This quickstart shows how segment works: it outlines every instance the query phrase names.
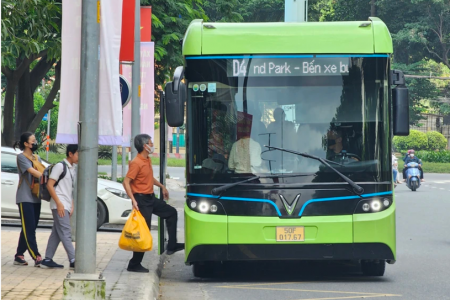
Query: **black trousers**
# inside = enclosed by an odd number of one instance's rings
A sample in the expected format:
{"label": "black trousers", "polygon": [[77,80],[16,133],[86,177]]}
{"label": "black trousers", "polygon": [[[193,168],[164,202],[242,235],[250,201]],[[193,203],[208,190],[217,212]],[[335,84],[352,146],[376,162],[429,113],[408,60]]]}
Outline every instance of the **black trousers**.
{"label": "black trousers", "polygon": [[[405,167],[403,170],[403,179],[406,179],[406,170],[409,168]],[[423,179],[423,172],[422,168],[419,169],[420,173],[420,179]]]}
{"label": "black trousers", "polygon": [[[133,194],[136,200],[140,211],[142,215],[145,219],[148,227],[151,228],[151,218],[153,213],[165,220],[168,232],[168,242],[167,249],[171,250],[176,247],[177,239],[176,237],[177,233],[177,212],[175,208],[169,205],[163,200],[156,198],[154,194],[145,195],[143,194]],[[129,263],[128,267],[131,268],[138,266],[142,261],[145,252],[133,252],[133,256]]]}
{"label": "black trousers", "polygon": [[33,203],[19,203],[18,206],[21,220],[22,230],[20,234],[17,250],[16,256],[23,256],[27,249],[33,260],[36,260],[37,256],[40,256],[37,246],[36,237],[36,229],[39,221],[41,209],[41,204]]}

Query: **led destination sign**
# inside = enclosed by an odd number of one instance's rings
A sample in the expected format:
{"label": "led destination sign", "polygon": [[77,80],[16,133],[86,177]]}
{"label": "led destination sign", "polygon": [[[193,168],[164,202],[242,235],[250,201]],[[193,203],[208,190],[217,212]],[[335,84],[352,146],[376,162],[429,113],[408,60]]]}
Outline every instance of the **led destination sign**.
{"label": "led destination sign", "polygon": [[227,77],[243,77],[247,76],[251,77],[264,76],[269,76],[273,77],[280,76],[337,76],[348,75],[349,71],[350,57],[340,57],[322,58],[313,57],[309,58],[245,58],[227,59]]}

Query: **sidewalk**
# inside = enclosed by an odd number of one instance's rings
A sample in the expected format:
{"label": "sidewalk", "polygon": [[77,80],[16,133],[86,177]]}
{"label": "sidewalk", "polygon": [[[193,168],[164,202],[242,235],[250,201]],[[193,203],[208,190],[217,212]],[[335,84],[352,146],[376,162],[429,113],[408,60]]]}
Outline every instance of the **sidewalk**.
{"label": "sidewalk", "polygon": [[[159,280],[165,255],[159,256],[157,252],[157,231],[152,231],[153,241],[153,250],[146,253],[144,257],[143,266],[150,269],[150,273],[134,273],[125,271],[127,264],[133,253],[118,248],[119,233],[97,232],[97,273],[103,272],[106,282],[106,299],[116,300],[123,299],[157,299],[159,292]],[[1,280],[1,299],[13,299],[17,300],[26,299],[46,300],[63,299],[63,281],[67,274],[74,271],[69,269],[69,263],[64,248],[60,244],[54,258],[56,262],[65,265],[64,269],[43,269],[34,267],[34,263],[27,252],[24,257],[28,262],[29,266],[20,266],[12,265],[20,232],[18,228],[2,227],[1,234],[1,253],[2,257]],[[45,254],[46,245],[50,234],[50,230],[44,229],[39,229],[36,234],[39,248],[41,255]]]}

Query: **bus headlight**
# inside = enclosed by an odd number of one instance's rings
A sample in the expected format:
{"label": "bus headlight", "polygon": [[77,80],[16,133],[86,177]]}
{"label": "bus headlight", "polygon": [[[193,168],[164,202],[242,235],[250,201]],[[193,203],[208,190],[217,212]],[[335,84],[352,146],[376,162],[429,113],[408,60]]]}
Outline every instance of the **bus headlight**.
{"label": "bus headlight", "polygon": [[225,215],[226,215],[225,208],[224,210],[223,204],[216,200],[199,198],[201,199],[188,199],[186,202],[187,208],[188,208],[198,213],[204,214]]}
{"label": "bus headlight", "polygon": [[370,205],[368,203],[364,203],[362,206],[362,209],[366,212],[368,212],[370,209]]}
{"label": "bus headlight", "polygon": [[383,211],[389,208],[392,204],[393,203],[392,198],[388,197],[385,197],[381,199],[379,198],[370,198],[362,199],[358,204],[356,208],[354,213],[356,214],[367,213],[375,213]]}
{"label": "bus headlight", "polygon": [[204,202],[201,202],[199,206],[199,211],[202,213],[207,213],[209,209],[209,207],[208,203]]}

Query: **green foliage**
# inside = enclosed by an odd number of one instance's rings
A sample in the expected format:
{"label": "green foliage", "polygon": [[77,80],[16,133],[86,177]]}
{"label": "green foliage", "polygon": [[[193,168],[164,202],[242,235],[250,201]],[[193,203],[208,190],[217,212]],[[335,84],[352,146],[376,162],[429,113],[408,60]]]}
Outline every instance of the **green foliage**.
{"label": "green foliage", "polygon": [[[99,175],[98,178],[109,180],[112,180],[112,177],[105,175]],[[123,183],[124,179],[124,177],[118,177],[116,181],[116,182],[121,183]]]}
{"label": "green foliage", "polygon": [[393,140],[393,144],[395,148],[397,151],[410,149],[419,150],[426,150],[428,146],[428,142],[427,135],[423,132],[415,130],[410,130],[410,134],[407,136],[395,136]]}
{"label": "green foliage", "polygon": [[[34,110],[37,114],[44,104],[45,103],[45,99],[50,91],[52,85],[46,84],[45,88],[38,88],[37,92],[34,95]],[[56,139],[57,128],[57,124],[59,112],[59,102],[55,100],[53,103],[54,107],[51,111],[50,122],[50,139],[52,140]],[[40,137],[43,132],[45,136],[49,133],[47,132],[48,126],[48,121],[41,121],[41,122],[35,132],[36,137]]]}
{"label": "green foliage", "polygon": [[219,0],[209,1],[207,0],[203,2],[203,6],[206,16],[207,14],[209,22],[242,22],[244,17],[238,12],[234,10],[242,4],[237,0]]}
{"label": "green foliage", "polygon": [[425,166],[424,164],[424,169],[426,173],[450,173],[450,163],[439,163],[427,162]]}
{"label": "green foliage", "polygon": [[[152,39],[155,43],[155,86],[159,86],[164,87],[166,81],[171,78],[176,67],[183,65],[182,52],[182,47],[180,41],[183,37],[186,30],[191,21],[195,19],[199,19],[208,20],[202,7],[202,0],[141,0],[141,5],[152,5]],[[158,111],[160,106],[156,105]]]}
{"label": "green foliage", "polygon": [[[423,100],[432,100],[439,95],[439,90],[433,82],[426,78],[406,78],[406,82],[408,87],[409,92],[410,112],[410,124],[413,125],[420,126],[419,121],[424,118],[420,115],[426,112],[428,107],[424,104]],[[426,70],[427,70],[426,66],[427,62],[423,59],[422,61],[415,63],[407,65],[403,64],[393,64],[393,68],[402,70],[406,74],[417,74]]]}
{"label": "green foliage", "polygon": [[[418,151],[414,154],[416,154],[418,158],[425,162],[444,163],[450,163],[450,151],[446,150],[448,151]],[[449,167],[448,172],[450,172],[450,168]]]}
{"label": "green foliage", "polygon": [[30,57],[34,54],[37,54],[46,49],[48,59],[60,58],[61,42],[61,38],[59,29],[61,21],[61,3],[55,0],[28,0],[14,1],[2,0],[1,7],[1,12],[2,16],[1,23],[1,51],[2,67],[6,66],[12,69],[16,68],[16,59],[23,57]]}
{"label": "green foliage", "polygon": [[98,149],[98,159],[104,159],[111,160],[112,158],[112,154],[113,148],[110,146],[99,146]]}
{"label": "green foliage", "polygon": [[428,141],[428,150],[432,151],[435,150],[445,150],[447,146],[447,139],[440,133],[436,131],[430,131],[426,133],[426,134]]}

